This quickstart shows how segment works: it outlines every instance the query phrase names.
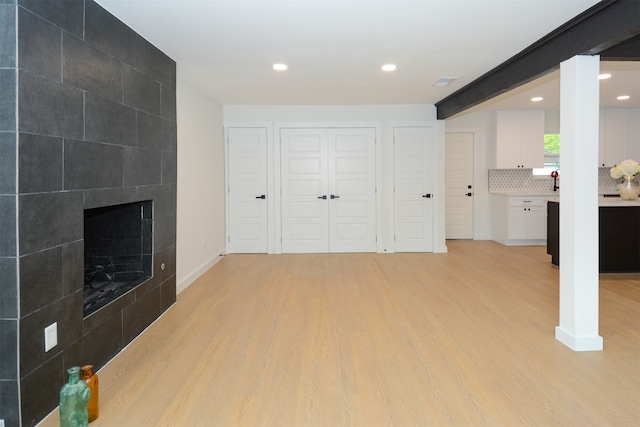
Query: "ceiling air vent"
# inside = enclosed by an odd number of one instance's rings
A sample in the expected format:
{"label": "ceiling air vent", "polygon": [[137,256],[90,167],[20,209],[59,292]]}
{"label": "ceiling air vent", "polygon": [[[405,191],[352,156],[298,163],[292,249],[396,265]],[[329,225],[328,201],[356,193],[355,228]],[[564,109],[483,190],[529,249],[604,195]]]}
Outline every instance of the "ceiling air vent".
{"label": "ceiling air vent", "polygon": [[435,87],[445,87],[451,84],[451,82],[452,82],[458,78],[456,77],[441,77],[432,85]]}

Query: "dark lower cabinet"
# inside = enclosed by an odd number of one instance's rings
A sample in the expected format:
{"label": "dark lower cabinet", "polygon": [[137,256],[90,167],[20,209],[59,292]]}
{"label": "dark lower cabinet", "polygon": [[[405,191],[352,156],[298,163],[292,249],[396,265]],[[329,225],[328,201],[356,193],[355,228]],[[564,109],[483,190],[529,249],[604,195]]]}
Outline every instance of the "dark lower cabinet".
{"label": "dark lower cabinet", "polygon": [[559,202],[547,202],[547,253],[551,255],[553,265],[559,265]]}
{"label": "dark lower cabinet", "polygon": [[[612,207],[603,205],[599,210],[599,271],[603,273],[618,272],[624,273],[631,272],[640,272],[640,206]],[[547,202],[547,253],[551,255],[552,264],[559,265],[559,202]]]}

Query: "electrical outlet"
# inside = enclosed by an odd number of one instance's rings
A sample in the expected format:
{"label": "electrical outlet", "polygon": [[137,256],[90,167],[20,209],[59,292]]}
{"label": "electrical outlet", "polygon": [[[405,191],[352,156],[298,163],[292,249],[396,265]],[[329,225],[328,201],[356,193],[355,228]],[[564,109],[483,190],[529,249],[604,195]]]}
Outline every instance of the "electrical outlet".
{"label": "electrical outlet", "polygon": [[54,323],[45,328],[44,330],[45,352],[47,352],[58,344],[57,335],[57,322]]}

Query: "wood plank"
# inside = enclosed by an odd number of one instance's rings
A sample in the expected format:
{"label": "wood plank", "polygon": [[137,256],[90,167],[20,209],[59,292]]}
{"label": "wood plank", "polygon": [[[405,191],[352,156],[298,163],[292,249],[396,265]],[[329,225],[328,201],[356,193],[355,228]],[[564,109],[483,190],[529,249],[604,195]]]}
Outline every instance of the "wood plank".
{"label": "wood plank", "polygon": [[[91,426],[302,425],[330,426],[347,425],[640,425],[640,273],[600,275],[601,334],[606,348],[601,352],[575,353],[553,338],[558,320],[558,268],[552,265],[544,247],[506,247],[491,241],[448,241],[449,253],[237,255],[228,255],[180,295],[175,305],[100,371],[100,417]],[[54,412],[41,425],[57,425],[58,415]]]}

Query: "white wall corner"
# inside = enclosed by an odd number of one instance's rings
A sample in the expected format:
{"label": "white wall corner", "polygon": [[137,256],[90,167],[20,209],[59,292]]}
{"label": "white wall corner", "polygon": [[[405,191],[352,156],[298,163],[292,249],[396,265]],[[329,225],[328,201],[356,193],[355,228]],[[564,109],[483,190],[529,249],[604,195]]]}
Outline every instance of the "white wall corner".
{"label": "white wall corner", "polygon": [[437,173],[436,180],[438,197],[436,198],[437,202],[436,213],[434,217],[434,252],[442,253],[447,252],[446,239],[445,208],[446,204],[445,189],[445,141],[446,137],[445,132],[445,120],[438,120],[436,126],[436,143]]}
{"label": "white wall corner", "polygon": [[176,288],[176,294],[180,293],[190,286],[192,284],[200,277],[210,269],[221,260],[222,260],[224,255],[222,252],[218,252],[217,254],[193,271],[184,278],[177,283]]}

